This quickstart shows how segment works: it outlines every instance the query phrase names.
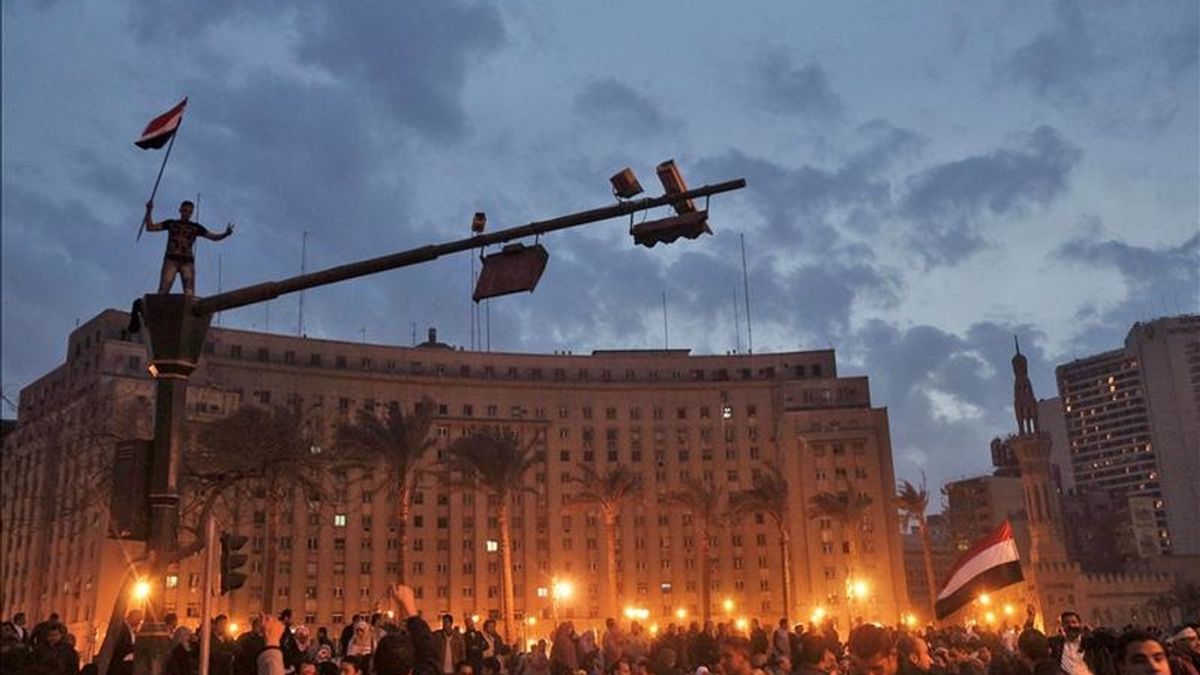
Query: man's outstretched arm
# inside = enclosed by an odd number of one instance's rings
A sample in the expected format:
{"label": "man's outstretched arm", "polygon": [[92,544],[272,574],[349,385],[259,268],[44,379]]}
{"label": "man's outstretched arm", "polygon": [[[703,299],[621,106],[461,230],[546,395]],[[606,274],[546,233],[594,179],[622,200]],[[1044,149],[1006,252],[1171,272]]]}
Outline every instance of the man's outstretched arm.
{"label": "man's outstretched arm", "polygon": [[219,241],[226,238],[232,234],[234,225],[232,223],[228,223],[224,233],[216,234],[206,231],[202,236],[213,241]]}
{"label": "man's outstretched arm", "polygon": [[146,208],[143,223],[144,226],[147,231],[160,231],[164,229],[163,224],[156,224],[153,220],[152,216],[153,202],[149,201],[145,204]]}

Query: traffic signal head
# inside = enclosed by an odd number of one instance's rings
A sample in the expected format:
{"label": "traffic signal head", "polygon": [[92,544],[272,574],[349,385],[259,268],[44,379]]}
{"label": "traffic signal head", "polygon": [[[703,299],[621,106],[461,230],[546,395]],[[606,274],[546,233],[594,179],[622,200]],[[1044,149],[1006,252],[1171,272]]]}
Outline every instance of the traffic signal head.
{"label": "traffic signal head", "polygon": [[249,542],[247,535],[221,534],[220,543],[220,593],[223,595],[239,588],[245,584],[247,577],[245,573],[238,570],[248,562],[248,555],[237,552]]}
{"label": "traffic signal head", "polygon": [[707,222],[707,211],[694,211],[685,214],[638,224],[632,228],[635,244],[651,247],[660,242],[670,244],[680,237],[694,239],[704,233],[712,234]]}
{"label": "traffic signal head", "polygon": [[[676,195],[687,192],[688,188],[682,176],[673,159],[660,163],[656,168],[657,175],[667,195]],[[695,203],[690,199],[686,199],[672,204],[677,214],[682,216],[696,211]]]}

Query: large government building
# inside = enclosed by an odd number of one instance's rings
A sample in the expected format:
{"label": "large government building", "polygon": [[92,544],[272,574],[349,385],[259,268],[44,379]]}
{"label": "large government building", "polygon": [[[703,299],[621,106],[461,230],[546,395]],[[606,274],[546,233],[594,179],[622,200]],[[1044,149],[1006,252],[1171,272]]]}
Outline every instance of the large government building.
{"label": "large government building", "polygon": [[[535,443],[543,460],[528,477],[532,493],[517,498],[513,521],[515,609],[526,632],[536,619],[571,618],[578,624],[599,625],[605,608],[604,527],[593,510],[569,508],[581,462],[602,469],[620,463],[642,472],[646,493],[618,520],[620,602],[644,610],[648,624],[701,615],[697,549],[689,513],[661,498],[697,478],[728,493],[747,487],[768,462],[780,462],[789,481],[794,620],[822,606],[833,615],[892,621],[908,610],[899,525],[891,500],[895,483],[886,409],[872,407],[867,377],[839,377],[833,351],[693,356],[686,350],[598,351],[588,355],[472,352],[437,343],[436,335],[417,347],[371,345],[213,328],[187,398],[190,427],[215,424],[242,405],[285,405],[301,411],[323,445],[336,453],[336,429],[366,410],[411,409],[426,396],[438,404],[432,433],[438,449],[481,425],[500,425]],[[127,563],[141,553],[142,543],[109,538],[104,476],[120,440],[150,437],[154,395],[142,334],[127,334],[128,314],[108,309],[70,333],[65,362],[21,392],[18,425],[4,440],[0,582],[0,614],[22,611],[39,619],[56,610],[76,635],[83,655],[95,651]],[[397,575],[395,513],[387,490],[375,490],[354,470],[334,472],[334,495],[315,502],[299,493],[282,514],[280,537],[268,542],[263,529],[268,504],[250,492],[221,511],[220,529],[250,536],[250,579],[244,587],[219,600],[217,607],[239,622],[264,605],[263,552],[276,546],[277,578],[273,608],[290,607],[305,624],[333,627],[382,606]],[[481,495],[449,490],[432,481],[419,489],[411,519],[407,575],[423,611],[498,617],[501,600],[496,509]],[[712,551],[713,616],[776,621],[784,613],[778,537],[769,519],[751,517],[719,528]],[[200,556],[185,561],[167,577],[167,604],[188,624],[200,617]],[[805,514],[810,498],[823,491],[869,496],[872,504],[855,528]],[[847,570],[867,583],[867,596],[846,600]],[[565,580],[575,591],[556,600],[552,588]]]}

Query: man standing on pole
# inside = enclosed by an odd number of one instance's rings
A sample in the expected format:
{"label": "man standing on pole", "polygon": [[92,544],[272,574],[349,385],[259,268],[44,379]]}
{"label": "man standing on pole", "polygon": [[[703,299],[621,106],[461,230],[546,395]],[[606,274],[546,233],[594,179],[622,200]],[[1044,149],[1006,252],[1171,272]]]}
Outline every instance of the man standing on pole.
{"label": "man standing on pole", "polygon": [[200,224],[190,222],[195,207],[192,201],[183,201],[180,206],[180,219],[170,219],[155,223],[152,218],[153,201],[147,202],[143,225],[147,231],[168,231],[168,239],[161,272],[158,293],[163,294],[169,293],[177,275],[182,277],[183,293],[187,295],[194,295],[195,285],[194,258],[194,242],[198,236],[214,241],[221,241],[233,233],[233,224],[229,223],[223,233],[214,234]]}

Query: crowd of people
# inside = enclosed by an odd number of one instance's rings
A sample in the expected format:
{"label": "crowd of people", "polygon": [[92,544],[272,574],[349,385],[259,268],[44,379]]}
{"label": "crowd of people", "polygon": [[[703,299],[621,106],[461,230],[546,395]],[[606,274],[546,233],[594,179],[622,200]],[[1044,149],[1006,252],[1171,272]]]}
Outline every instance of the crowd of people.
{"label": "crowd of people", "polygon": [[[843,641],[831,620],[821,624],[762,626],[757,620],[746,626],[708,621],[648,630],[636,621],[624,623],[609,618],[603,630],[578,632],[571,620],[560,623],[546,639],[529,640],[524,649],[508,644],[490,618],[479,626],[469,617],[460,626],[452,615],[442,615],[436,631],[418,614],[410,589],[397,586],[398,613],[357,616],[337,635],[295,624],[291,611],[257,617],[241,635],[233,636],[228,618],[219,614],[211,623],[209,674],[219,675],[1200,675],[1200,634],[1195,622],[1168,629],[1128,626],[1119,631],[1085,626],[1076,612],[1064,612],[1050,636],[1028,625],[989,629],[978,625],[916,628],[857,624]],[[142,616],[132,610],[121,627],[105,674],[94,663],[81,666],[71,637],[55,614],[30,629],[21,613],[0,625],[0,673],[63,675],[131,675],[135,640]],[[173,637],[163,671],[165,675],[198,675],[200,644],[197,633],[169,616],[164,619]]]}

